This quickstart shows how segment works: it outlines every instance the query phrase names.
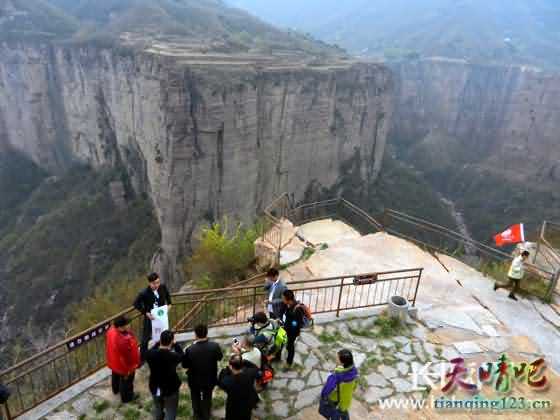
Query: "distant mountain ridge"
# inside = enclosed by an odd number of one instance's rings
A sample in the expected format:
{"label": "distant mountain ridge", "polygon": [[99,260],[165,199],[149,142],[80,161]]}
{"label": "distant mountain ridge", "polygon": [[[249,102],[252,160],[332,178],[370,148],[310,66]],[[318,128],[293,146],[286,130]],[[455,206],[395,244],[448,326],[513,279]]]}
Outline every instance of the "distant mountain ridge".
{"label": "distant mountain ridge", "polygon": [[394,58],[424,56],[436,56],[505,64],[525,64],[547,67],[560,67],[560,2],[551,0],[352,0],[341,2],[330,0],[308,0],[304,2],[293,0],[228,0],[231,4],[243,8],[272,23],[308,32],[326,42],[336,43],[352,52],[379,57]]}
{"label": "distant mountain ridge", "polygon": [[224,52],[233,52],[253,49],[268,50],[292,50],[313,53],[342,53],[338,50],[321,42],[291,31],[281,30],[254,17],[245,11],[226,5],[222,0],[0,0],[0,40],[13,39],[44,39],[68,42],[97,42],[101,41],[105,44],[114,43],[125,38],[139,40],[141,45],[154,41],[184,40],[195,43],[220,46]]}

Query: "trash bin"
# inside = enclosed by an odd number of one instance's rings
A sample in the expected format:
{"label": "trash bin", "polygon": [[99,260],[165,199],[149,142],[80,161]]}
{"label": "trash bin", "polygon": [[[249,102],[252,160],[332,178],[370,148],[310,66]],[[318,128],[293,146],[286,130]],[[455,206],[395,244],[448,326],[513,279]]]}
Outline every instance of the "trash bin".
{"label": "trash bin", "polygon": [[389,300],[388,304],[389,306],[389,316],[397,318],[404,322],[407,318],[408,313],[409,305],[408,301],[404,298],[400,296],[392,296]]}

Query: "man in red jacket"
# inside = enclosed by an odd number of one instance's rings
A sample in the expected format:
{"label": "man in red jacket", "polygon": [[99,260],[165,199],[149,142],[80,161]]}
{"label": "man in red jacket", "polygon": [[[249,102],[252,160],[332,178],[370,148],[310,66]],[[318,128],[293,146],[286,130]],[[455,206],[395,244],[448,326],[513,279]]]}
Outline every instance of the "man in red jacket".
{"label": "man in red jacket", "polygon": [[122,316],[115,319],[113,325],[108,331],[106,337],[106,353],[107,365],[112,372],[112,390],[115,395],[120,393],[122,402],[125,403],[132,401],[134,398],[133,386],[135,371],[139,365],[140,361],[140,354],[137,340],[129,329],[130,320]]}

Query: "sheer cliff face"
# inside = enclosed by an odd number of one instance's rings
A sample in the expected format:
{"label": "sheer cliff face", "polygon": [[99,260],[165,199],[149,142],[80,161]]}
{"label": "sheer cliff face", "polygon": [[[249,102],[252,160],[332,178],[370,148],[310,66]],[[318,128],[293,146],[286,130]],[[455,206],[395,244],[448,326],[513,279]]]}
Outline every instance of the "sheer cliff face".
{"label": "sheer cliff face", "polygon": [[423,150],[422,163],[428,165],[426,152],[430,151],[433,156],[432,165],[439,166],[442,155],[454,162],[479,165],[492,172],[498,172],[504,177],[525,182],[555,182],[560,179],[558,132],[560,128],[560,75],[552,75],[528,69],[520,68],[477,65],[443,60],[426,60],[406,63],[394,66],[396,85],[395,121],[390,136],[398,143],[404,144],[412,153]]}
{"label": "sheer cliff face", "polygon": [[122,164],[126,169],[136,190],[150,195],[156,209],[162,232],[161,268],[173,270],[198,223],[228,215],[246,220],[251,218],[277,194],[287,190],[300,200],[311,187],[332,187],[341,176],[341,166],[348,161],[358,161],[364,181],[373,181],[379,172],[391,115],[392,82],[389,70],[379,65],[356,65],[345,68],[295,68],[283,67],[255,70],[253,66],[197,66],[172,58],[145,54],[123,55],[105,50],[3,45],[0,49],[0,149],[8,147],[20,150],[51,171],[61,171],[76,161],[89,163],[95,167]]}
{"label": "sheer cliff face", "polygon": [[560,127],[560,74],[552,75],[529,69],[478,65],[444,60],[425,60],[394,65],[396,92],[394,122],[389,139],[395,144],[398,154],[423,173],[433,187],[454,201],[464,216],[469,229],[475,238],[485,241],[509,224],[524,222],[528,232],[535,232],[543,220],[555,220],[559,218],[560,196],[557,185],[560,180],[560,149],[557,144]]}

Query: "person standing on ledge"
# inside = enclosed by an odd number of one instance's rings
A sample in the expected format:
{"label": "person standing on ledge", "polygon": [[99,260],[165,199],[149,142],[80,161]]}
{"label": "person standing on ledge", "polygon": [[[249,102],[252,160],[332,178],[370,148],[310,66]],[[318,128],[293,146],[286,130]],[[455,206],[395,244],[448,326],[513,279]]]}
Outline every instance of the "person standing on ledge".
{"label": "person standing on ledge", "polygon": [[300,335],[303,324],[304,314],[302,308],[298,306],[298,302],[295,300],[295,296],[292,290],[286,289],[283,294],[283,301],[286,308],[283,317],[284,328],[287,334],[287,342],[286,346],[288,354],[287,357],[287,370],[292,366],[295,354],[295,342],[298,336]]}
{"label": "person standing on ledge", "polygon": [[106,337],[106,355],[107,365],[112,373],[112,390],[115,395],[120,393],[122,403],[126,403],[132,401],[135,397],[133,390],[135,371],[138,367],[140,363],[140,357],[137,340],[129,329],[130,320],[122,316],[115,319],[113,325],[108,331]]}
{"label": "person standing on ledge", "polygon": [[230,357],[229,366],[223,369],[220,373],[218,380],[218,385],[227,395],[225,420],[251,420],[253,409],[257,406],[259,399],[255,386],[257,374],[257,368],[244,366],[243,361],[240,355],[235,354]]}
{"label": "person standing on ledge", "polygon": [[213,342],[208,339],[208,327],[203,324],[195,326],[195,340],[192,345],[185,350],[185,354],[183,360],[183,367],[187,369],[188,383],[191,393],[191,399],[193,411],[193,418],[196,420],[210,420],[213,390],[217,384],[218,368],[218,363],[223,357],[221,349],[218,343]]}
{"label": "person standing on ledge", "polygon": [[274,268],[270,268],[267,273],[264,289],[268,292],[268,299],[265,301],[270,318],[275,319],[280,319],[284,311],[283,294],[286,289],[286,286],[279,277],[279,271]]}
{"label": "person standing on ledge", "polygon": [[150,311],[156,308],[167,305],[170,311],[172,303],[170,294],[166,286],[162,284],[158,274],[156,273],[152,273],[148,275],[148,287],[140,292],[135,300],[133,305],[144,317],[142,337],[140,350],[142,363],[144,361],[148,350],[149,341],[152,339],[152,326],[151,322],[154,318]]}
{"label": "person standing on ledge", "polygon": [[175,341],[174,332],[167,330],[162,332],[159,343],[147,352],[146,361],[150,369],[149,384],[149,388],[154,400],[153,416],[154,420],[175,420],[177,416],[177,411],[179,399],[179,390],[181,385],[181,381],[177,373],[177,366],[181,363],[184,354],[182,349]]}
{"label": "person standing on ledge", "polygon": [[524,276],[525,268],[525,264],[531,254],[525,250],[518,256],[514,258],[511,265],[508,274],[509,283],[501,286],[497,281],[494,286],[494,291],[495,291],[501,288],[512,288],[508,297],[513,300],[517,301],[518,300],[514,293],[519,291],[520,287],[520,283]]}
{"label": "person standing on ledge", "polygon": [[354,391],[357,387],[358,372],[354,364],[352,353],[346,349],[342,349],[337,354],[337,366],[334,371],[327,379],[321,393],[321,400],[319,412],[322,416],[329,420],[349,420],[349,413]]}

